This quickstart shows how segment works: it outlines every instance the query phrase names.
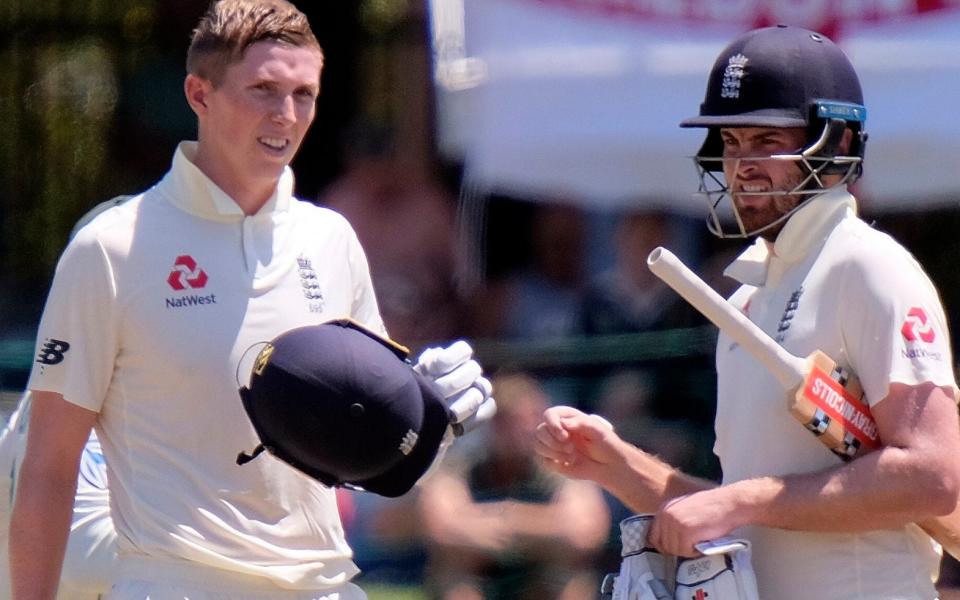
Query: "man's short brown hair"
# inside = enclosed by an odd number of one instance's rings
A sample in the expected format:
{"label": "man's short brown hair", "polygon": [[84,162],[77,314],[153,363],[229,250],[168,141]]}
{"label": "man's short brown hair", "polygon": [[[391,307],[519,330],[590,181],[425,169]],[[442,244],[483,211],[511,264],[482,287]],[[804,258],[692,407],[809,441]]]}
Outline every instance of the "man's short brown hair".
{"label": "man's short brown hair", "polygon": [[187,72],[211,81],[215,85],[219,84],[227,67],[233,63],[241,60],[247,48],[257,42],[267,40],[281,41],[299,47],[314,48],[322,54],[321,48],[311,29],[306,16],[292,4],[284,0],[214,0],[193,32],[187,55]]}

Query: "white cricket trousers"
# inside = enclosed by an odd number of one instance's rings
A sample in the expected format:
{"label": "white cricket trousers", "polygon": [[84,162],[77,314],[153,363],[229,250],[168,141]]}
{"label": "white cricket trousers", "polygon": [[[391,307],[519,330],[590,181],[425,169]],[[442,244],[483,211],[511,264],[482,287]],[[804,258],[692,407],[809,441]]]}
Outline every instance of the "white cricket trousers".
{"label": "white cricket trousers", "polygon": [[129,561],[125,558],[120,561],[122,567],[110,591],[104,596],[104,600],[367,600],[366,594],[356,585],[348,582],[333,588],[322,591],[288,590],[277,587],[259,577],[219,569],[191,566],[185,569],[182,563],[176,564],[150,559]]}

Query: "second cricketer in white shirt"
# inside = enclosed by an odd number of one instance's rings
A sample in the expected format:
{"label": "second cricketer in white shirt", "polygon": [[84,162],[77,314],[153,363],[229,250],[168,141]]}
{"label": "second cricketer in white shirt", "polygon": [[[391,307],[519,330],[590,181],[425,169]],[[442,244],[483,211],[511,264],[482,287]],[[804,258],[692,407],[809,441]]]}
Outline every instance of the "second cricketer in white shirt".
{"label": "second cricketer in white shirt", "polygon": [[804,356],[818,348],[860,376],[883,446],[845,464],[788,413],[785,391],[759,363],[722,334],[717,345],[718,397],[715,449],[723,471],[722,485],[688,476],[622,440],[598,419],[567,407],[548,408],[538,432],[538,451],[559,473],[596,480],[638,513],[653,513],[646,544],[667,555],[694,556],[696,544],[731,534],[751,541],[759,597],[783,600],[932,600],[936,595],[931,575],[936,570],[939,548],[913,523],[952,513],[960,491],[960,434],[948,331],[936,291],[909,253],[888,236],[873,230],[856,216],[855,202],[844,187],[860,175],[864,153],[866,111],[857,75],[844,53],[825,36],[798,27],[778,26],[751,31],[730,42],[714,63],[699,114],[681,125],[708,129],[696,159],[710,215],[709,228],[720,237],[759,238],[726,272],[745,284],[730,300],[792,353]]}

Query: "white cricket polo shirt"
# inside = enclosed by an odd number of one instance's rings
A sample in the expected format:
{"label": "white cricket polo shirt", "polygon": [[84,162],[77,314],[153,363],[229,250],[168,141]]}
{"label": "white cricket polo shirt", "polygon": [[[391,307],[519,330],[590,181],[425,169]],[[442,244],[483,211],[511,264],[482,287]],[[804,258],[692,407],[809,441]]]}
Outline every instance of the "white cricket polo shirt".
{"label": "white cricket polo shirt", "polygon": [[[856,200],[842,188],[813,198],[787,222],[771,249],[761,238],[727,269],[727,274],[745,283],[730,300],[794,355],[805,356],[819,348],[859,376],[871,407],[886,396],[891,382],[917,384],[928,381],[955,388],[947,323],[936,290],[912,256],[890,236],[872,229],[856,216]],[[913,524],[905,529],[852,534],[800,532],[754,527],[743,532],[754,544],[753,558],[762,597],[781,600],[902,599],[933,599],[936,595],[931,579],[940,564],[936,545]],[[721,462],[725,483],[762,476],[812,472],[838,466],[842,462],[787,412],[786,394],[776,379],[744,350],[721,333],[717,345],[718,398],[715,451]]]}
{"label": "white cricket polo shirt", "polygon": [[253,449],[259,443],[238,396],[238,378],[244,383],[260,344],[291,328],[347,316],[383,333],[364,253],[347,221],[334,212],[292,198],[293,176],[287,168],[274,195],[257,215],[248,216],[190,162],[196,143],[180,144],[170,172],[155,186],[135,199],[102,214],[80,231],[61,256],[39,330],[37,357],[28,388],[58,392],[71,402],[100,413],[96,426],[108,465],[112,509],[122,555],[191,560],[218,568],[267,577],[282,588],[317,589],[342,583],[357,574],[338,514],[334,492],[266,454],[243,466],[236,465],[237,453]]}

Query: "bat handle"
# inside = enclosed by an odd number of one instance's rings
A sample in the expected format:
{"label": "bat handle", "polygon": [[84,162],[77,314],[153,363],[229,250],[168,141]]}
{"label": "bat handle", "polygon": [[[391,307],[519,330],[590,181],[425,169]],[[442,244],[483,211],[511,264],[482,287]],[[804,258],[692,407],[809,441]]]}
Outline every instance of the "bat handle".
{"label": "bat handle", "polygon": [[802,384],[807,368],[806,361],[789,353],[761,329],[702,280],[671,252],[665,248],[659,247],[652,251],[647,260],[649,269],[733,340],[740,345],[773,374],[785,389],[792,390]]}

